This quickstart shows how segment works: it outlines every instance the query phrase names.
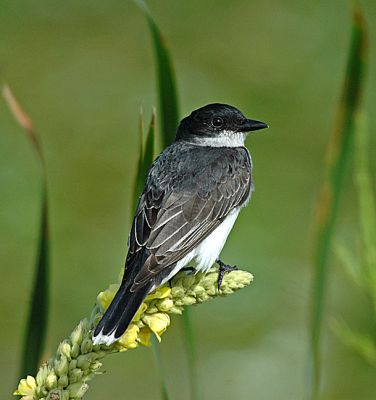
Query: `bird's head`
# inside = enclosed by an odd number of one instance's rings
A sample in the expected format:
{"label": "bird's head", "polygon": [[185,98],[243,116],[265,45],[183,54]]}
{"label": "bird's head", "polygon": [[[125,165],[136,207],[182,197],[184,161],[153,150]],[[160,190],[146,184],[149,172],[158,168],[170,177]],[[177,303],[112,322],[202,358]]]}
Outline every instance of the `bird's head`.
{"label": "bird's head", "polygon": [[243,146],[245,137],[249,132],[269,127],[263,122],[246,118],[237,108],[226,104],[213,103],[193,111],[190,115],[182,120],[178,128],[176,138],[178,140],[184,140],[205,146],[226,147],[232,147]]}

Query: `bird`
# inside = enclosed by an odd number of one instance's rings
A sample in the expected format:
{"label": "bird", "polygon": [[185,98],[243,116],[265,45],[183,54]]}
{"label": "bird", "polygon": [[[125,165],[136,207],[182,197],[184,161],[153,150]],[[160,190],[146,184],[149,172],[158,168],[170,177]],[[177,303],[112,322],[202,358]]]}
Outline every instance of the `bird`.
{"label": "bird", "polygon": [[244,143],[247,133],[269,127],[266,123],[246,118],[240,110],[228,104],[212,103],[195,110],[188,116],[182,119],[177,129],[175,140],[153,162],[148,173],[145,185],[137,206],[128,240],[128,252],[121,284],[113,300],[94,330],[92,343],[110,345],[122,336],[148,294],[171,279],[181,270],[192,264],[195,272],[207,272],[216,262],[219,266],[218,289],[221,284],[224,273],[236,268],[221,261],[219,256],[230,232],[242,208],[247,205],[254,189],[252,174],[252,158]]}

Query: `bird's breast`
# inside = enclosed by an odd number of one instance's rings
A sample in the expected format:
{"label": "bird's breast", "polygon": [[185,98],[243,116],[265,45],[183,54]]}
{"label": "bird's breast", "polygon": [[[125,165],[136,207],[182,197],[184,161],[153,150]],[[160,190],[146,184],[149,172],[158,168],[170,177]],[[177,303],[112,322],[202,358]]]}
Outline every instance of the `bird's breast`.
{"label": "bird's breast", "polygon": [[221,252],[229,234],[239,214],[240,208],[236,208],[230,212],[221,224],[205,239],[194,249],[195,254],[194,258],[196,261],[196,270],[198,271],[207,272],[215,262],[218,258]]}

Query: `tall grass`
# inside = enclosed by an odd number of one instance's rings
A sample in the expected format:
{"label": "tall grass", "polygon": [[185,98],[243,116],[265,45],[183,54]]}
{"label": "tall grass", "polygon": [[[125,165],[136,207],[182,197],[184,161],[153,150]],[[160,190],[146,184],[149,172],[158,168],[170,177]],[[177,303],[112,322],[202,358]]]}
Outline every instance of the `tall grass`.
{"label": "tall grass", "polygon": [[312,302],[310,328],[310,382],[309,397],[316,400],[319,396],[321,367],[320,347],[328,272],[328,264],[336,221],[339,210],[341,196],[350,156],[353,149],[354,135],[354,125],[355,117],[359,110],[363,91],[364,77],[364,70],[367,52],[366,39],[366,30],[363,16],[360,7],[355,5],[353,10],[351,42],[342,95],[338,107],[337,121],[328,148],[327,175],[321,191],[321,195],[318,201],[318,210],[316,222],[317,227],[316,238],[316,247],[314,255],[314,274],[312,292]]}
{"label": "tall grass", "polygon": [[175,133],[179,122],[179,114],[178,99],[175,80],[175,74],[171,56],[166,41],[152,15],[149,8],[143,0],[134,0],[143,12],[147,20],[152,39],[155,56],[155,61],[157,80],[159,101],[160,117],[160,123],[163,147],[165,147],[172,143],[175,137]]}
{"label": "tall grass", "polygon": [[137,206],[138,201],[143,189],[147,176],[148,171],[153,161],[154,157],[155,131],[155,118],[156,120],[155,110],[153,109],[150,122],[148,128],[145,144],[144,141],[144,120],[143,111],[141,108],[140,112],[139,125],[139,157],[135,180],[134,188],[132,198],[132,204],[131,215],[133,219],[133,213]]}
{"label": "tall grass", "polygon": [[31,293],[31,302],[26,325],[24,332],[24,340],[21,359],[20,370],[20,376],[25,376],[36,372],[40,363],[47,331],[48,308],[49,298],[49,245],[47,201],[46,173],[41,145],[31,120],[16,99],[9,87],[6,84],[3,89],[3,96],[9,108],[16,120],[20,125],[31,142],[32,146],[41,162],[43,177],[41,191],[41,208],[38,245],[36,261],[34,269],[34,278]]}
{"label": "tall grass", "polygon": [[370,137],[364,115],[357,115],[355,153],[354,180],[358,195],[359,227],[357,235],[360,239],[360,249],[338,242],[335,251],[349,277],[354,283],[358,285],[369,301],[372,328],[369,333],[356,330],[341,319],[337,318],[333,322],[332,327],[337,335],[347,347],[356,353],[372,366],[376,367],[376,337],[375,333],[376,321],[376,199],[373,187],[373,178],[371,170],[369,157],[370,151]]}

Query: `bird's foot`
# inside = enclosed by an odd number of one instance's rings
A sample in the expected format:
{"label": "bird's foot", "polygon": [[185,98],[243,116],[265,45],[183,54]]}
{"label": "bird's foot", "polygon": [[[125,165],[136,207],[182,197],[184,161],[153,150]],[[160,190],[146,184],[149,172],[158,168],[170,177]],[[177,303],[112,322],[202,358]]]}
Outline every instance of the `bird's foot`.
{"label": "bird's foot", "polygon": [[219,290],[223,280],[225,273],[230,272],[236,270],[238,270],[238,267],[229,265],[226,264],[219,259],[215,262],[219,265],[219,272],[217,284]]}

